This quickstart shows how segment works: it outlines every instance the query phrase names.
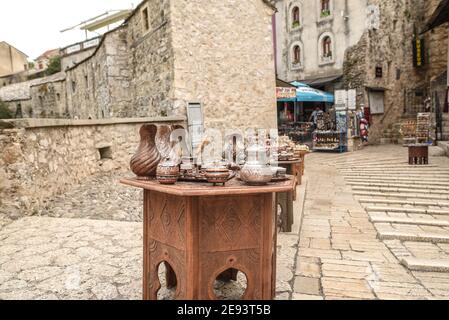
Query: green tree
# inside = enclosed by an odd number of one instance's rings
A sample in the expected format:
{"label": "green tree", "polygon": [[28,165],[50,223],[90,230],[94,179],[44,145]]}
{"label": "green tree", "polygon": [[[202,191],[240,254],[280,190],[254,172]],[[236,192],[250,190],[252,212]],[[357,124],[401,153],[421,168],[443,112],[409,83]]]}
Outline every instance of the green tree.
{"label": "green tree", "polygon": [[5,103],[1,100],[0,101],[0,119],[9,119],[13,118],[12,112],[9,109]]}
{"label": "green tree", "polygon": [[61,71],[61,57],[59,56],[55,57],[50,58],[49,64],[47,70],[46,69],[46,74],[47,76],[52,75]]}

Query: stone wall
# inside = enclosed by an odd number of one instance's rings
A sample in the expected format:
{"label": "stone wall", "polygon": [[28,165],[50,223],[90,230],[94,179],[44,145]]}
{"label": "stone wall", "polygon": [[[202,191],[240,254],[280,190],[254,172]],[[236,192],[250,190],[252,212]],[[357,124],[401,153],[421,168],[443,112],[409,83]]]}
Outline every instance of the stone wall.
{"label": "stone wall", "polygon": [[[358,92],[358,103],[369,107],[369,90],[384,90],[385,113],[372,116],[370,133],[371,141],[375,143],[381,142],[385,130],[389,130],[404,116],[411,104],[410,97],[418,90],[425,92],[430,86],[430,79],[444,72],[446,67],[444,62],[447,58],[447,46],[442,38],[436,35],[424,36],[426,46],[428,51],[426,64],[420,68],[413,67],[413,51],[412,42],[415,34],[419,34],[426,21],[426,16],[430,15],[433,10],[431,4],[435,5],[440,1],[434,0],[424,2],[416,0],[397,1],[383,0],[370,0],[367,4],[378,6],[380,10],[380,29],[370,29],[365,32],[358,44],[348,49],[346,55],[344,69],[344,83],[346,88],[356,88]],[[382,77],[376,77],[376,67],[382,67]],[[423,103],[426,97],[422,96]]]}
{"label": "stone wall", "polygon": [[218,129],[228,128],[245,128],[249,126],[265,128],[277,128],[275,86],[275,71],[272,30],[272,19],[273,9],[262,0],[231,1],[213,0],[171,0],[171,21],[174,53],[175,57],[174,66],[174,109],[184,110],[189,102],[198,102],[202,104],[206,127]]}
{"label": "stone wall", "polygon": [[[130,52],[129,61],[129,71],[131,74],[131,90],[135,93],[133,94],[132,111],[134,116],[161,116],[179,114],[185,114],[182,110],[174,109],[173,102],[174,57],[172,35],[174,31],[171,28],[171,7],[170,3],[174,0],[160,0],[158,1],[150,0],[144,2],[137,8],[136,13],[127,23],[128,27],[127,40]],[[145,30],[142,18],[145,8],[148,13],[149,29]]]}
{"label": "stone wall", "polygon": [[[127,51],[126,42],[126,28],[120,28],[106,35],[94,55],[90,58],[70,69],[66,70],[66,87],[67,103],[69,111],[73,118],[110,118],[120,116],[127,117],[123,113],[120,102],[126,101],[129,105],[131,103],[129,89],[129,76],[120,76],[121,71],[130,69],[126,62]],[[126,84],[120,88],[115,87],[117,81],[122,81]]]}
{"label": "stone wall", "polygon": [[58,81],[56,82],[52,82],[35,85],[30,87],[31,96],[38,102],[33,105],[29,104],[25,108],[21,107],[24,113],[22,117],[53,118],[66,118],[69,116],[66,107],[66,94],[65,89],[66,89],[64,81]]}
{"label": "stone wall", "polygon": [[[5,215],[11,218],[16,218],[26,214],[37,214],[45,205],[48,198],[62,193],[80,182],[85,178],[98,173],[119,170],[129,174],[129,161],[137,149],[139,138],[139,129],[143,123],[150,123],[184,124],[184,118],[164,118],[114,119],[93,121],[71,120],[50,120],[34,119],[19,121],[11,121],[17,128],[9,129],[0,129],[0,196],[0,215]],[[105,153],[107,158],[102,158],[100,152],[101,148],[109,148]]]}
{"label": "stone wall", "polygon": [[[217,128],[249,126],[271,128],[276,128],[275,70],[273,50],[272,17],[274,11],[270,2],[265,0],[231,1],[214,0],[210,1],[202,0],[189,1],[183,0],[148,0],[142,2],[120,27],[105,34],[92,56],[65,71],[65,97],[49,94],[43,97],[36,93],[42,86],[36,89],[30,97],[33,113],[33,117],[51,114],[58,118],[65,117],[77,119],[185,115],[188,102],[200,102],[204,106],[205,127]],[[148,12],[148,27],[143,19],[144,12]],[[56,102],[65,103],[65,109]],[[42,112],[44,106],[47,112]]]}

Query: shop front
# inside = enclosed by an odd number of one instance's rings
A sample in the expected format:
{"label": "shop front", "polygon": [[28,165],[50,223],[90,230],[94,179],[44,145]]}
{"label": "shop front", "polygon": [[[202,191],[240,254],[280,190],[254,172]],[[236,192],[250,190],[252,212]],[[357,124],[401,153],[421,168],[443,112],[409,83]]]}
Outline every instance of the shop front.
{"label": "shop front", "polygon": [[288,136],[294,141],[301,144],[305,144],[312,148],[313,144],[314,131],[316,128],[317,113],[326,113],[330,111],[334,101],[334,95],[312,88],[305,84],[298,82],[292,82],[289,87],[277,87],[277,94],[278,102],[277,107],[279,131],[280,135]]}

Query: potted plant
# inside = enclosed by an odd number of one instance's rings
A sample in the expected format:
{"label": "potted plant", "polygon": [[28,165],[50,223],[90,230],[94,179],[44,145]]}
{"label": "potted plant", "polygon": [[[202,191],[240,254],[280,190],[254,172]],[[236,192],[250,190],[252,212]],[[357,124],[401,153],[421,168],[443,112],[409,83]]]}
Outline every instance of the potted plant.
{"label": "potted plant", "polygon": [[322,10],[321,13],[321,18],[323,18],[327,17],[331,15],[331,13],[329,9],[325,9],[327,10]]}
{"label": "potted plant", "polygon": [[300,22],[298,21],[294,21],[292,24],[292,28],[294,29],[300,27]]}

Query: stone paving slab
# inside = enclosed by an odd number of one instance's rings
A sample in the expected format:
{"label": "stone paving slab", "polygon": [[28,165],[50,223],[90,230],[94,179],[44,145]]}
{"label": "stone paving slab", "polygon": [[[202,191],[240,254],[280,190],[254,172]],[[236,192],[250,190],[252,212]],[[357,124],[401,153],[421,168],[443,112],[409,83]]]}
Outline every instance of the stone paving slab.
{"label": "stone paving slab", "polygon": [[[403,258],[401,262],[409,269],[413,271],[436,272],[449,272],[449,260],[442,260],[424,259],[420,259],[409,257],[405,257],[407,258]],[[449,289],[449,285],[447,288]]]}
{"label": "stone paving slab", "polygon": [[141,295],[142,253],[142,228],[140,223],[57,218],[29,217],[15,222],[0,230],[0,299],[66,299],[70,300],[87,299],[139,299]]}
{"label": "stone paving slab", "polygon": [[[113,299],[128,300],[141,299],[142,289],[142,223],[99,220],[41,217],[27,217],[5,226],[0,232],[0,299],[55,300],[109,300]],[[294,277],[295,263],[299,236],[290,234],[280,234],[278,241],[278,278],[277,286],[279,293],[278,298],[290,299]],[[237,283],[226,284],[217,282],[215,286],[217,296],[227,299],[241,296],[244,291],[245,279],[240,279]],[[174,293],[164,288],[159,293],[160,299],[169,299]],[[163,277],[160,282],[164,285]]]}

